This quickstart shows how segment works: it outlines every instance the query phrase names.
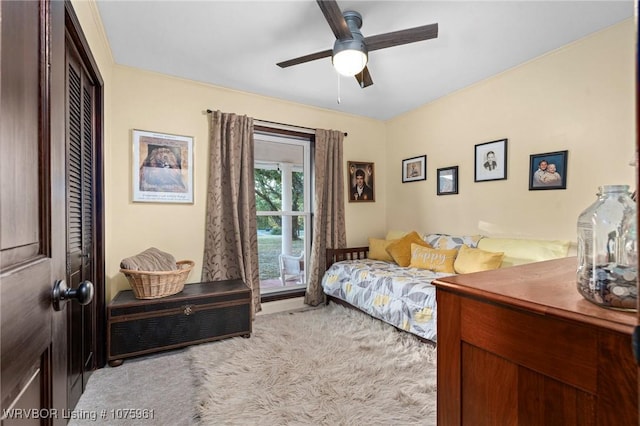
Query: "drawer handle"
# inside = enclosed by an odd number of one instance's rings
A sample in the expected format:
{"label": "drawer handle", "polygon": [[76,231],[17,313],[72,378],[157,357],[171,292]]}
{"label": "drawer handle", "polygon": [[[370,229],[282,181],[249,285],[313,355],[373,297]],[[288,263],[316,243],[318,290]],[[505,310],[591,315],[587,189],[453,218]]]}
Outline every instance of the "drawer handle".
{"label": "drawer handle", "polygon": [[193,305],[185,305],[183,313],[188,316],[192,314],[193,312]]}

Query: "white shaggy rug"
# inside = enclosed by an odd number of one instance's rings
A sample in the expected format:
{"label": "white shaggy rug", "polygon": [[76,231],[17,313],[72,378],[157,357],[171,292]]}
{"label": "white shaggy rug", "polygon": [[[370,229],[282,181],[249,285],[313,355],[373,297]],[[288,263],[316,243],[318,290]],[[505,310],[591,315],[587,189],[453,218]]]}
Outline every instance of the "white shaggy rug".
{"label": "white shaggy rug", "polygon": [[358,311],[331,304],[323,308],[302,312],[258,316],[254,322],[252,338],[235,338],[189,348],[193,372],[201,382],[196,392],[201,423],[208,425],[406,425],[436,425],[436,348]]}

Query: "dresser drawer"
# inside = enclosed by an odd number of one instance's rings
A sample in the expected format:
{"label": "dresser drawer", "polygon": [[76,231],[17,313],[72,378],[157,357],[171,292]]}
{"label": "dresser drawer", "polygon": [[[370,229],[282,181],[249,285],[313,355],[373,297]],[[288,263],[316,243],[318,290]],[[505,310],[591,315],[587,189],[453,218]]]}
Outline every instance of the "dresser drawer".
{"label": "dresser drawer", "polygon": [[592,393],[596,393],[597,381],[598,347],[598,332],[588,326],[550,318],[546,316],[483,302],[468,298],[461,298],[461,340],[537,372]]}

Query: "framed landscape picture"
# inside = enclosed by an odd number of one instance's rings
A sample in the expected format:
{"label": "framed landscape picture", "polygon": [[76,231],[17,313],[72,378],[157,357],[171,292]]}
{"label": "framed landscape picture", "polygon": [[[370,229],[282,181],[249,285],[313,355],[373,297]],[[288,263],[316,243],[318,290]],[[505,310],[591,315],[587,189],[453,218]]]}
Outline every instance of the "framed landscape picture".
{"label": "framed landscape picture", "polygon": [[567,166],[568,150],[537,154],[530,155],[529,191],[530,190],[566,189],[567,173]]}
{"label": "framed landscape picture", "polygon": [[132,175],[133,202],[179,203],[193,203],[193,166],[194,162],[193,153],[193,137],[183,136],[139,130],[133,130],[132,135],[133,148]]}
{"label": "framed landscape picture", "polygon": [[375,201],[374,182],[374,163],[368,162],[364,162],[348,161],[349,179],[348,187],[349,199],[350,202],[371,202]]}
{"label": "framed landscape picture", "polygon": [[458,166],[453,166],[451,167],[441,168],[437,169],[437,195],[443,195],[458,194]]}
{"label": "framed landscape picture", "polygon": [[507,179],[507,138],[475,145],[475,156],[474,169],[475,175],[474,182],[501,180]]}
{"label": "framed landscape picture", "polygon": [[426,180],[426,154],[421,156],[415,157],[403,160],[402,163],[402,183],[424,180]]}

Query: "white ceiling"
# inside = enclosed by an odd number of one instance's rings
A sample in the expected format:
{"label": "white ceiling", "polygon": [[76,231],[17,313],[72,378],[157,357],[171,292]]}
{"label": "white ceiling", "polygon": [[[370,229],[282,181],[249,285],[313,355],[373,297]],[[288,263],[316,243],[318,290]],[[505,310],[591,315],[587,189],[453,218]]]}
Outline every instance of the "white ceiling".
{"label": "white ceiling", "polygon": [[[338,1],[341,10],[355,10],[362,13],[364,37],[434,23],[439,23],[439,37],[435,39],[370,52],[368,66],[375,84],[362,90],[353,78],[341,77],[333,70],[330,57],[284,69],[276,66],[277,62],[332,48],[335,38],[316,2],[311,0],[267,1],[143,1],[97,0],[98,7],[116,63],[266,96],[377,119],[386,120],[508,69],[597,31],[634,16],[634,0],[574,1],[346,1]],[[213,98],[208,108],[219,109]]]}

